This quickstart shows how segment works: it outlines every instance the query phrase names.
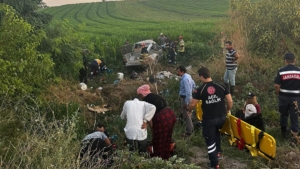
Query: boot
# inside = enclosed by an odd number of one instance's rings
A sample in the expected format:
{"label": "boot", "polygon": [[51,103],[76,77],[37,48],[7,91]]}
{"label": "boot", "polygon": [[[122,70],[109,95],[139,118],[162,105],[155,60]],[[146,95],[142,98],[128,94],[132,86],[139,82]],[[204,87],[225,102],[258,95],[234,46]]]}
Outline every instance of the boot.
{"label": "boot", "polygon": [[288,137],[289,134],[286,128],[286,126],[281,126],[281,132],[283,139],[289,138]]}
{"label": "boot", "polygon": [[229,85],[230,84],[226,83],[224,84],[228,91],[230,90]]}
{"label": "boot", "polygon": [[234,87],[236,86],[230,86],[230,94],[233,95],[234,93]]}

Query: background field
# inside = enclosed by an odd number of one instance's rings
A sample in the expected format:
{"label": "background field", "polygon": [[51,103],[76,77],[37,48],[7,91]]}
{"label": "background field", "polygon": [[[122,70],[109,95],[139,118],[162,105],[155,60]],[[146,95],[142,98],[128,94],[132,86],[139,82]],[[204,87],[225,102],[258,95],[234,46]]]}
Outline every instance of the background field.
{"label": "background field", "polygon": [[126,38],[130,38],[130,40],[137,40],[145,38],[156,38],[161,31],[173,39],[180,35],[184,35],[185,38],[192,41],[200,41],[206,40],[205,36],[209,36],[214,27],[213,26],[214,21],[223,18],[227,16],[226,11],[228,10],[229,6],[228,0],[203,0],[199,1],[193,0],[178,1],[174,0],[154,0],[150,1],[135,1],[113,2],[105,2],[65,5],[41,10],[54,16],[54,20],[68,20],[72,25],[85,24],[82,30],[77,30],[83,34],[92,37],[105,38],[109,37],[114,38],[123,42]]}

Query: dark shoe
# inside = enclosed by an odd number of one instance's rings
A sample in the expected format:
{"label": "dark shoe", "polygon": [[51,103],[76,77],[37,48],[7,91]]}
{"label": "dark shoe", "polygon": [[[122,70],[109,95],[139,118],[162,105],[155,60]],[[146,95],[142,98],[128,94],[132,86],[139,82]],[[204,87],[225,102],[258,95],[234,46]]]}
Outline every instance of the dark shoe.
{"label": "dark shoe", "polygon": [[219,151],[217,155],[218,159],[218,160],[222,160],[223,158],[221,151],[220,153]]}
{"label": "dark shoe", "polygon": [[211,169],[220,169],[220,166],[219,165],[213,166],[212,166],[209,162],[207,166]]}

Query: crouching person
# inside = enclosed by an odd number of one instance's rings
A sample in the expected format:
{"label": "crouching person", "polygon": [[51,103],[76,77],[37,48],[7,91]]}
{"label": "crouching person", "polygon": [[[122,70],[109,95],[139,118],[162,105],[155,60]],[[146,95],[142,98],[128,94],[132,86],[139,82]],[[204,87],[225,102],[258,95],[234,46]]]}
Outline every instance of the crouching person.
{"label": "crouching person", "polygon": [[126,125],[124,129],[126,136],[126,142],[129,146],[129,150],[131,151],[135,151],[136,149],[136,144],[138,145],[138,149],[137,149],[140,154],[142,153],[146,153],[147,151],[147,122],[149,122],[153,117],[156,110],[155,106],[144,101],[141,101],[136,98],[132,99],[134,100],[129,100],[124,103],[123,110],[120,116],[122,120],[123,119],[126,119],[127,121]]}
{"label": "crouching person", "polygon": [[104,160],[106,164],[110,164],[113,162],[108,159],[109,152],[111,151],[111,147],[112,145],[109,139],[105,134],[105,133],[100,131],[102,130],[97,126],[96,131],[92,133],[87,135],[82,141],[81,146],[80,156],[81,164],[87,167],[96,166],[98,162],[98,164],[102,163]]}

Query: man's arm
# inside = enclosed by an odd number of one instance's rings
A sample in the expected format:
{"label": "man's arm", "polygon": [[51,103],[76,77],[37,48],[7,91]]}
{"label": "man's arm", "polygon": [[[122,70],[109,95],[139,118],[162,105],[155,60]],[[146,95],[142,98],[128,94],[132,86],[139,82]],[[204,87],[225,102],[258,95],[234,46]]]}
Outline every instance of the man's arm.
{"label": "man's arm", "polygon": [[234,55],[235,58],[234,61],[237,61],[239,57],[239,54],[236,52]]}
{"label": "man's arm", "polygon": [[105,138],[104,141],[106,145],[107,146],[111,146],[111,142],[110,142],[109,138]]}
{"label": "man's arm", "polygon": [[149,103],[145,102],[145,106],[144,119],[145,120],[148,122],[149,121],[153,118],[154,114],[155,114],[156,108],[155,106]]}
{"label": "man's arm", "polygon": [[231,111],[231,110],[233,106],[233,101],[231,95],[232,94],[228,94],[224,96],[226,97],[225,98],[227,102],[227,111]]}
{"label": "man's arm", "polygon": [[127,110],[127,105],[125,101],[123,108],[123,110],[120,116],[122,118],[120,119],[125,119],[126,118]]}
{"label": "man's arm", "polygon": [[185,93],[186,91],[185,96],[186,96],[185,100],[185,104],[188,105],[192,98],[192,95],[193,89],[190,83],[192,83],[187,79],[185,79],[184,83]]}
{"label": "man's arm", "polygon": [[275,92],[278,96],[279,95],[280,89],[280,85],[278,84],[274,84]]}
{"label": "man's arm", "polygon": [[194,99],[192,99],[192,100],[187,108],[188,111],[192,111],[196,106],[199,101],[200,100]]}

